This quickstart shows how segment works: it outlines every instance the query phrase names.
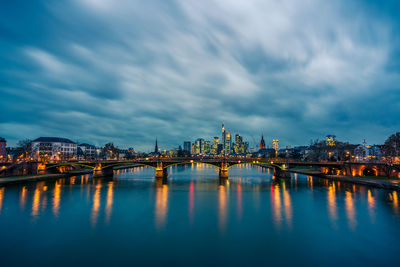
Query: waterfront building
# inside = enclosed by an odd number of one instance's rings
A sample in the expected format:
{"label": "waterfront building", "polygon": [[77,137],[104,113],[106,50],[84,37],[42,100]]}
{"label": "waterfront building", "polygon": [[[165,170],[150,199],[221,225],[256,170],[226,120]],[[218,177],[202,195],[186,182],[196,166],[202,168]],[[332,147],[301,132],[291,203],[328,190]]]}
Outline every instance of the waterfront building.
{"label": "waterfront building", "polygon": [[118,158],[121,159],[130,159],[134,158],[135,154],[134,156],[135,153],[133,148],[130,148],[126,149],[119,149]]}
{"label": "waterfront building", "polygon": [[362,145],[357,146],[354,150],[354,157],[353,159],[358,162],[373,162],[380,161],[382,155],[381,151],[381,147],[378,145],[372,145],[374,146],[367,145],[365,139]]}
{"label": "waterfront building", "polygon": [[211,150],[211,154],[215,155],[219,154],[218,151],[218,145],[220,144],[220,140],[219,137],[215,137],[214,136]]}
{"label": "waterfront building", "polygon": [[41,137],[32,141],[31,146],[31,157],[37,159],[37,160],[42,159],[56,160],[75,159],[77,156],[77,144],[69,139],[56,137]]}
{"label": "waterfront building", "polygon": [[83,144],[79,144],[77,150],[78,154],[80,154],[84,157],[83,158],[87,160],[94,159],[96,158],[96,147],[93,145],[92,145],[85,143],[81,143]]}
{"label": "waterfront building", "polygon": [[0,137],[0,163],[1,161],[5,161],[7,160],[6,145],[6,140],[4,138]]}
{"label": "waterfront building", "polygon": [[184,147],[183,145],[184,149],[183,150],[189,154],[190,154],[192,150],[191,147],[192,149],[191,142],[189,141],[184,141]]}
{"label": "waterfront building", "polygon": [[325,139],[327,147],[328,146],[335,146],[336,144],[336,136],[334,135],[326,135],[326,139]]}

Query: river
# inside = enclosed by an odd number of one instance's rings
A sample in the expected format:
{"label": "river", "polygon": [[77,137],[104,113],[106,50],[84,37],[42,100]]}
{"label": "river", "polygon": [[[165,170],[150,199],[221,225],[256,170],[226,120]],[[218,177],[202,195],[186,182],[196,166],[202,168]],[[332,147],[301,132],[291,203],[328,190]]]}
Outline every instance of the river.
{"label": "river", "polygon": [[147,166],[115,171],[114,177],[94,178],[90,174],[51,181],[44,181],[0,187],[0,266],[29,265],[59,266],[82,265],[245,265],[392,265],[397,263],[400,252],[400,209],[398,192],[330,181],[300,174],[293,174],[291,180],[275,180],[272,176],[272,170],[245,164],[232,167],[229,171],[229,180],[219,180],[216,167],[203,164],[170,167],[168,180],[154,179],[155,170]]}

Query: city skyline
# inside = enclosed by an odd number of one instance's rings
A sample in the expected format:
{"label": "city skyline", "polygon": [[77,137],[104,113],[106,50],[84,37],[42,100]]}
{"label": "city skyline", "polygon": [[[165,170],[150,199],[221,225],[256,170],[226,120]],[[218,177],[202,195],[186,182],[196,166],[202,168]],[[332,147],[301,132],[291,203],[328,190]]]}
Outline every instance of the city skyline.
{"label": "city skyline", "polygon": [[6,266],[346,266],[396,266],[400,249],[396,236],[400,236],[400,0],[304,0],[58,0],[8,0],[0,3],[0,225],[2,264]]}
{"label": "city skyline", "polygon": [[265,138],[279,137],[281,144],[295,145],[308,144],[310,140],[333,134],[352,143],[360,143],[364,138],[370,143],[382,143],[392,133],[398,131],[400,124],[398,119],[399,85],[399,20],[393,10],[399,9],[396,0],[381,3],[358,1],[353,2],[343,1],[328,2],[311,0],[305,4],[291,1],[287,3],[227,1],[174,1],[167,4],[161,1],[150,1],[145,3],[125,2],[120,5],[110,1],[73,1],[41,2],[13,1],[3,5],[0,18],[1,27],[0,102],[0,135],[6,138],[11,145],[24,138],[34,139],[39,136],[64,136],[74,140],[102,145],[110,140],[123,147],[133,144],[140,150],[151,149],[156,135],[167,148],[175,146],[185,139],[212,138],[221,121],[225,121],[233,133],[238,132],[248,140],[257,139],[263,133]]}
{"label": "city skyline", "polygon": [[[314,139],[309,139],[308,143],[300,144],[290,144],[282,143],[278,136],[272,137],[267,137],[263,134],[256,136],[247,137],[242,135],[240,132],[232,132],[224,126],[224,122],[222,122],[222,135],[218,136],[218,133],[207,137],[201,136],[190,138],[185,138],[172,145],[167,145],[162,142],[163,138],[158,136],[154,137],[153,142],[147,146],[140,145],[138,146],[133,142],[124,146],[114,142],[113,139],[107,140],[103,143],[97,143],[87,139],[83,138],[74,139],[67,136],[38,136],[31,138],[26,137],[10,143],[6,137],[5,139],[9,147],[16,147],[20,141],[32,141],[40,137],[51,138],[66,138],[71,140],[77,144],[89,144],[98,147],[104,147],[105,144],[111,143],[117,147],[125,149],[133,148],[138,152],[150,153],[154,151],[154,143],[157,146],[159,151],[168,151],[180,148],[185,151],[185,143],[189,142],[191,146],[195,144],[196,141],[201,140],[204,142],[208,142],[210,146],[210,152],[213,148],[213,143],[217,137],[218,139],[218,144],[223,145],[223,149],[225,150],[226,139],[224,142],[224,132],[229,135],[229,140],[226,142],[230,143],[228,148],[231,152],[235,150],[234,146],[238,136],[242,143],[246,144],[249,154],[250,151],[255,152],[262,149],[260,142],[264,143],[264,148],[274,148],[274,142],[276,146],[282,149],[288,147],[295,147],[308,146],[314,142],[327,140],[334,138],[336,139],[336,135],[326,134]],[[371,143],[364,139],[359,142],[353,143],[358,145],[365,144],[374,145],[383,144],[387,139],[387,138],[380,143]],[[340,141],[350,143],[349,140],[344,140],[339,137]],[[145,147],[145,149],[136,149],[139,148]]]}

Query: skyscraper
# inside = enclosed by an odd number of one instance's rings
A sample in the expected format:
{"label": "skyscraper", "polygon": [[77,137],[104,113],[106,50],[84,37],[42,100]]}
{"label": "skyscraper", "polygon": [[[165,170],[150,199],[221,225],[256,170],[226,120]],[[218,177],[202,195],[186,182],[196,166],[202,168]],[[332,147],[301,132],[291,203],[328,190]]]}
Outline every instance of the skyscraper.
{"label": "skyscraper", "polygon": [[207,155],[209,155],[211,152],[211,145],[210,141],[204,141],[204,151],[203,153]]}
{"label": "skyscraper", "polygon": [[249,142],[244,142],[244,153],[249,153],[250,152],[249,149]]}
{"label": "skyscraper", "polygon": [[230,132],[227,132],[226,135],[226,139],[225,150],[226,148],[225,154],[229,155],[230,153],[231,155],[232,143]]}
{"label": "skyscraper", "polygon": [[182,149],[186,152],[191,153],[191,142],[189,141],[184,141],[184,149]]}
{"label": "skyscraper", "polygon": [[224,122],[222,125],[222,146],[223,144],[222,154],[225,155],[226,153],[226,130],[225,132]]}
{"label": "skyscraper", "polygon": [[241,154],[245,152],[244,149],[244,145],[242,136],[241,136],[238,134],[236,134],[235,137],[235,144],[233,148],[235,154]]}
{"label": "skyscraper", "polygon": [[277,139],[273,139],[272,142],[272,147],[275,151],[275,156],[277,156],[279,148],[279,140]]}
{"label": "skyscraper", "polygon": [[218,145],[220,144],[220,140],[219,137],[214,137],[213,140],[211,152],[211,154],[216,155],[218,154]]}
{"label": "skyscraper", "polygon": [[195,148],[193,152],[195,154],[203,154],[204,152],[204,139],[200,138],[198,138],[195,142]]}

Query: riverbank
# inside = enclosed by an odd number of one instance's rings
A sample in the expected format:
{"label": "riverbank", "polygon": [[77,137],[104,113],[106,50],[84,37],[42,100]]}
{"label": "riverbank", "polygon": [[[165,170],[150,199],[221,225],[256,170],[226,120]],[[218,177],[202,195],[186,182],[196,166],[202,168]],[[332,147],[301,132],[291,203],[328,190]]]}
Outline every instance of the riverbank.
{"label": "riverbank", "polygon": [[[0,180],[0,185],[2,185],[14,183],[19,183],[37,181],[62,178],[67,177],[79,175],[91,174],[93,173],[93,169],[79,169],[77,170],[69,171],[65,173],[59,174],[42,174],[32,175],[1,177]],[[133,164],[131,165],[123,166],[113,169],[116,170],[130,168],[137,167],[142,165],[137,164]]]}
{"label": "riverbank", "polygon": [[10,177],[0,178],[0,185],[10,184],[15,183],[19,183],[36,181],[40,181],[52,179],[57,179],[67,177],[71,175],[65,174],[44,174],[42,175],[36,175],[20,176]]}
{"label": "riverbank", "polygon": [[400,191],[400,179],[391,179],[387,177],[358,177],[338,175],[326,175],[318,171],[301,169],[301,170],[294,169],[290,169],[289,172],[302,174],[307,175],[315,176],[321,178],[337,181],[363,185],[376,187],[378,188],[391,189]]}

